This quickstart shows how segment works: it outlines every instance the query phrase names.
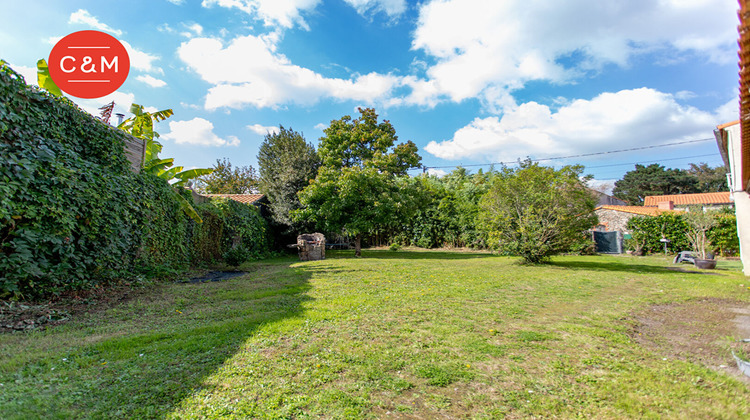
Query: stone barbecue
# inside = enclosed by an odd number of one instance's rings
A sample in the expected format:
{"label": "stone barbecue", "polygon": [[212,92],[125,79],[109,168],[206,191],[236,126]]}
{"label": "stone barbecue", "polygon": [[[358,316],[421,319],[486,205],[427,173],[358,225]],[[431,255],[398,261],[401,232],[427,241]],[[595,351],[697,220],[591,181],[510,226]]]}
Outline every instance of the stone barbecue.
{"label": "stone barbecue", "polygon": [[289,246],[290,247],[296,247],[298,250],[300,261],[316,261],[325,259],[325,249],[326,243],[325,236],[321,233],[314,233],[310,234],[302,234],[297,237],[297,243]]}

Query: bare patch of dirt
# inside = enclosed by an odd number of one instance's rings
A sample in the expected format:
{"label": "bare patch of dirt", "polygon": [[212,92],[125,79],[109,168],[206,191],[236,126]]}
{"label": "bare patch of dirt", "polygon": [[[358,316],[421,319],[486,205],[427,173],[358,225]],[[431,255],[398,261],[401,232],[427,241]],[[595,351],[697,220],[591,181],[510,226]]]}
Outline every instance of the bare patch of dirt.
{"label": "bare patch of dirt", "polygon": [[73,317],[82,313],[106,310],[129,300],[140,292],[129,284],[121,284],[95,288],[83,291],[69,292],[49,300],[34,302],[12,301],[0,301],[0,333],[4,333],[16,331],[24,331],[47,328],[64,323]]}
{"label": "bare patch of dirt", "polygon": [[665,356],[702,364],[712,369],[731,373],[750,384],[750,378],[741,374],[729,349],[735,339],[750,338],[750,305],[745,302],[723,299],[708,298],[679,304],[654,305],[639,313],[632,315],[636,325],[633,331],[633,337],[638,343],[661,353]]}

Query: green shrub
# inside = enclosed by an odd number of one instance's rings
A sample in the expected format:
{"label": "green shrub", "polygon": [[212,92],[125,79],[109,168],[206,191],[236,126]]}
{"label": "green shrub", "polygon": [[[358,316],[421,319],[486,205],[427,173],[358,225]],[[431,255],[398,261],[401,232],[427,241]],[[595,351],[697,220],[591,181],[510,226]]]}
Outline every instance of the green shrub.
{"label": "green shrub", "polygon": [[[635,251],[641,249],[645,253],[656,253],[663,252],[664,246],[660,240],[663,236],[670,240],[667,246],[668,251],[674,253],[686,250],[692,250],[692,246],[687,235],[688,227],[683,214],[677,213],[664,213],[655,217],[638,216],[630,219],[627,225],[633,237],[625,241],[626,248]],[[708,238],[712,246],[711,250],[720,255],[733,255],[739,252],[739,242],[736,225],[736,217],[732,208],[712,213],[716,219],[716,225],[708,231]]]}
{"label": "green shrub", "polygon": [[660,239],[665,238],[669,240],[667,244],[667,250],[673,253],[693,249],[686,235],[687,229],[687,225],[682,215],[678,213],[662,213],[661,215],[653,217],[643,216],[637,216],[630,219],[627,224],[627,228],[631,231],[632,239],[625,242],[626,247],[633,251],[647,253],[654,253],[663,252],[664,246]]}
{"label": "green shrub", "polygon": [[737,255],[739,252],[739,240],[737,232],[737,227],[736,216],[733,209],[724,209],[716,215],[717,223],[708,233],[710,242],[713,246],[713,251],[719,255],[726,256]]}
{"label": "green shrub", "polygon": [[241,245],[231,249],[224,253],[224,261],[230,266],[235,267],[240,265],[250,259],[251,253],[243,246]]}
{"label": "green shrub", "polygon": [[397,243],[392,243],[389,248],[390,251],[398,251],[402,249],[401,245]]}
{"label": "green shrub", "polygon": [[203,220],[203,224],[191,223],[191,261],[193,265],[211,264],[226,259],[229,251],[240,247],[249,253],[243,262],[252,257],[258,257],[267,254],[271,246],[268,223],[260,214],[259,210],[254,206],[226,199],[213,199],[209,202],[194,206]]}

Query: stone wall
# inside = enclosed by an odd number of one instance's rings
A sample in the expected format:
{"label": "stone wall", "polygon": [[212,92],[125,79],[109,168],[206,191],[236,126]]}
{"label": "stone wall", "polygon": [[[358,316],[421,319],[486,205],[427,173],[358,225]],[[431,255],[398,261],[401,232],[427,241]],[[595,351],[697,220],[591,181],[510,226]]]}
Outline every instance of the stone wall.
{"label": "stone wall", "polygon": [[627,228],[627,224],[630,219],[636,215],[636,214],[606,209],[599,209],[594,212],[599,217],[599,225],[604,226],[604,231],[619,231],[625,234],[631,233]]}

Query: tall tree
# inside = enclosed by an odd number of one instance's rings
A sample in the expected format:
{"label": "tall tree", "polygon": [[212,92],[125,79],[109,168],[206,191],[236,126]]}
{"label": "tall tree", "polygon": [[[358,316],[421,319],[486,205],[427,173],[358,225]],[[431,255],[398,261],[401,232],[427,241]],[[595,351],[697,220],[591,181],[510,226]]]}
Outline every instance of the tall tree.
{"label": "tall tree", "polygon": [[698,189],[703,193],[714,192],[729,191],[727,179],[727,169],[722,165],[712,168],[705,163],[701,163],[697,164],[691,163],[686,172],[696,177],[698,181]]}
{"label": "tall tree", "polygon": [[635,205],[642,205],[646,196],[657,195],[688,194],[700,192],[698,186],[698,179],[687,172],[679,169],[665,169],[662,165],[656,164],[645,166],[637,164],[634,170],[627,172],[622,179],[616,182],[613,192],[614,196]]}
{"label": "tall tree", "polygon": [[259,185],[261,192],[267,196],[270,203],[269,207],[273,218],[278,223],[285,226],[290,230],[294,230],[300,227],[292,219],[290,213],[301,207],[299,199],[297,194],[316,176],[320,160],[312,144],[306,142],[302,134],[290,129],[280,126],[278,133],[268,133],[261,144],[257,158],[260,172]]}
{"label": "tall tree", "polygon": [[249,194],[258,191],[259,181],[255,170],[251,165],[234,167],[228,159],[224,158],[223,160],[217,159],[213,168],[213,172],[198,179],[197,186],[199,190],[211,194]]}
{"label": "tall tree", "polygon": [[490,245],[504,252],[521,256],[527,263],[539,263],[547,261],[552,255],[573,250],[584,243],[586,236],[586,231],[596,224],[597,218],[593,211],[596,201],[585,185],[586,178],[581,179],[582,166],[567,166],[557,170],[553,168],[540,166],[527,160],[516,169],[504,167],[490,182],[489,191],[481,198],[479,217],[481,229],[486,232]]}
{"label": "tall tree", "polygon": [[413,206],[409,205],[408,189],[400,188],[398,177],[406,176],[408,169],[418,167],[421,159],[413,142],[395,144],[398,139],[394,128],[388,120],[378,122],[378,114],[372,108],[360,109],[360,117],[354,120],[348,115],[333,121],[324,131],[318,152],[322,162],[316,178],[299,194],[303,209],[297,213],[300,219],[314,221],[318,226],[330,231],[342,231],[355,236],[355,256],[361,256],[361,234],[372,232],[379,228],[397,223]]}

